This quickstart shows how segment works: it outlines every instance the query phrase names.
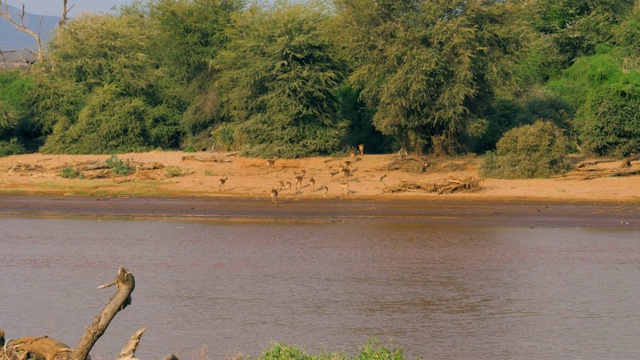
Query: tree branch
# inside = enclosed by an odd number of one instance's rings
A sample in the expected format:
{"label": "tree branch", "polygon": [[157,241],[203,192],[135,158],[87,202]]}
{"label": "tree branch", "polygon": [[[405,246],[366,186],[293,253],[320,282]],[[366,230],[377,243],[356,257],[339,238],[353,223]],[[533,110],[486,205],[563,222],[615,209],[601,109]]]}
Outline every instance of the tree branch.
{"label": "tree branch", "polygon": [[28,49],[24,49],[30,52],[40,60],[41,60],[43,55],[42,50],[41,38],[40,33],[42,20],[41,16],[39,25],[38,34],[28,28],[25,23],[25,17],[26,13],[24,4],[22,4],[22,10],[20,14],[16,14],[19,20],[19,22],[15,20],[10,12],[8,7],[7,0],[4,0],[0,7],[0,17],[5,19],[16,29],[31,36],[36,40],[37,46],[37,53]]}
{"label": "tree branch", "polygon": [[116,294],[110,300],[100,314],[98,314],[94,320],[92,325],[86,328],[85,333],[72,353],[72,358],[76,360],[85,360],[95,343],[105,331],[108,326],[117,313],[125,308],[131,303],[131,294],[135,287],[135,281],[133,275],[126,269],[120,267],[115,281],[116,289]]}

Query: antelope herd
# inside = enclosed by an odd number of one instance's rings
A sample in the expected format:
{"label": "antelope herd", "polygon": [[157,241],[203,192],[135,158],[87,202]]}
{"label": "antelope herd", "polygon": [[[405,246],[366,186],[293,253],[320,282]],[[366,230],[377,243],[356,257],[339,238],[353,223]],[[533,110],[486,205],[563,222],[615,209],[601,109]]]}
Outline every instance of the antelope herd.
{"label": "antelope herd", "polygon": [[[271,186],[270,197],[272,205],[277,205],[279,199],[285,190],[288,194],[292,194],[292,186],[295,190],[295,195],[307,192],[311,194],[319,193],[325,197],[327,197],[330,191],[329,182],[337,181],[336,189],[340,188],[340,195],[344,195],[348,196],[353,192],[351,188],[352,182],[350,176],[358,169],[353,166],[360,160],[364,153],[364,144],[359,144],[357,150],[353,148],[349,150],[347,158],[329,160],[324,163],[330,163],[323,167],[310,168],[306,165],[302,166],[297,162],[293,166],[285,160],[278,161],[277,157],[266,159],[265,163],[268,176],[276,176],[280,174],[285,176],[289,176],[289,179],[283,178],[274,180]],[[229,180],[226,174],[218,180],[218,191],[221,192],[225,190],[225,185]],[[294,167],[293,174],[287,172],[287,167]],[[326,176],[325,182],[317,183],[317,179],[321,179]]]}

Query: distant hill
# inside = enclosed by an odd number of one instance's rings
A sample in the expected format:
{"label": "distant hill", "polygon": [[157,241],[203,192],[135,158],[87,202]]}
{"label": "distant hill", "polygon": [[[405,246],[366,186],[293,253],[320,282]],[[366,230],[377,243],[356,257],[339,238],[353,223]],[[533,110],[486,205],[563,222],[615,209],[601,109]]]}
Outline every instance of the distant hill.
{"label": "distant hill", "polygon": [[[0,18],[0,49],[5,50],[12,50],[25,48],[36,49],[36,42],[33,37],[17,30],[5,18]],[[54,16],[45,16],[35,15],[25,12],[25,25],[31,30],[37,33],[40,25],[40,19],[42,18],[40,33],[43,46],[49,40],[50,36],[58,25],[60,17]],[[14,19],[19,22],[18,14],[21,14],[21,9],[8,5],[9,13],[15,14]]]}

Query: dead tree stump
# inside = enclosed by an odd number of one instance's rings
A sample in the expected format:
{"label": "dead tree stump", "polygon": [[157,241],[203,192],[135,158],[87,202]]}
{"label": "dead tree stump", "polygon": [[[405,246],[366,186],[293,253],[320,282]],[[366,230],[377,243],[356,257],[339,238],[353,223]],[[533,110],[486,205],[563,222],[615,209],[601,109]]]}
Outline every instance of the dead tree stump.
{"label": "dead tree stump", "polygon": [[[116,285],[116,292],[101,312],[95,318],[92,325],[87,327],[84,334],[75,349],[71,349],[69,346],[47,336],[19,338],[5,341],[5,333],[0,328],[0,360],[23,360],[27,359],[42,360],[83,360],[90,359],[89,352],[97,341],[104,333],[110,323],[117,313],[127,307],[131,302],[131,294],[135,287],[134,276],[127,270],[120,267],[115,280],[99,287],[100,289]],[[143,328],[134,334],[128,341],[119,356],[119,360],[133,359],[140,339],[146,328]]]}

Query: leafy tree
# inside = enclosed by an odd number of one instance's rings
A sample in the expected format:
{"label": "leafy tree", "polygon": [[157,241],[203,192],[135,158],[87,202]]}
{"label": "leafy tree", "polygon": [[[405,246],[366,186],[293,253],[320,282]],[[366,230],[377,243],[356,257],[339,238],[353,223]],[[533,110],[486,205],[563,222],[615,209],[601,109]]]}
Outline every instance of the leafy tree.
{"label": "leafy tree", "polygon": [[574,125],[585,150],[594,152],[600,155],[622,157],[640,151],[640,108],[636,105],[640,98],[640,71],[632,69],[623,69],[623,60],[615,56],[620,50],[601,47],[598,53],[592,56],[578,58],[572,66],[562,73],[562,77],[549,83],[550,88],[571,104],[577,109]]}
{"label": "leafy tree", "polygon": [[138,16],[120,16],[109,14],[101,14],[83,13],[56,32],[49,43],[46,65],[50,76],[67,79],[86,87],[88,91],[101,87],[105,84],[115,84],[123,88],[123,93],[132,96],[147,96],[155,90],[154,85],[157,81],[158,67],[147,53],[156,29],[152,23]]}
{"label": "leafy tree", "polygon": [[595,54],[598,45],[615,43],[615,26],[631,14],[634,4],[634,0],[542,0],[534,2],[532,17],[534,27],[541,33],[551,38],[554,53],[559,55],[547,63],[547,73],[556,72],[570,66],[577,57]]}
{"label": "leafy tree", "polygon": [[0,139],[2,149],[0,153],[5,155],[25,152],[30,147],[32,135],[29,129],[32,128],[33,121],[29,114],[30,105],[28,101],[29,95],[39,86],[31,75],[15,71],[0,72]]}
{"label": "leafy tree", "polygon": [[481,153],[495,149],[497,143],[506,132],[514,128],[524,125],[529,125],[539,120],[547,120],[564,129],[571,130],[572,126],[571,122],[575,114],[575,109],[571,106],[559,96],[544,88],[538,87],[532,89],[526,94],[516,99],[501,97],[492,102],[486,114],[488,122],[487,129],[476,141],[473,145],[472,150],[476,152]]}
{"label": "leafy tree", "polygon": [[139,99],[121,96],[119,89],[113,85],[105,85],[104,87],[94,90],[79,114],[77,121],[59,121],[54,127],[53,133],[49,136],[41,149],[42,153],[72,153],[79,154],[90,153],[105,154],[115,152],[128,152],[139,151],[145,148],[147,136],[145,122],[151,109]]}
{"label": "leafy tree", "polygon": [[0,99],[0,133],[15,126],[15,117],[16,119],[15,111],[8,106],[4,101]]}
{"label": "leafy tree", "polygon": [[59,123],[71,123],[76,120],[86,101],[87,91],[82,85],[69,79],[53,78],[45,76],[39,77],[40,85],[28,94],[28,101],[31,105],[27,117],[34,119],[29,131],[34,137],[39,138],[39,142],[42,146],[47,136],[54,132],[54,127]]}
{"label": "leafy tree", "polygon": [[351,80],[362,89],[362,97],[377,110],[373,119],[374,127],[384,134],[395,136],[403,149],[420,151],[437,143],[455,145],[456,137],[465,132],[482,132],[486,125],[483,115],[497,88],[510,78],[509,67],[522,47],[519,24],[513,20],[514,9],[510,4],[497,1],[477,1],[454,2],[443,0],[430,1],[352,0],[335,0],[340,37],[347,53],[356,59]]}
{"label": "leafy tree", "polygon": [[393,151],[394,143],[393,138],[384,135],[375,129],[372,123],[374,111],[368,107],[360,98],[360,91],[346,82],[339,87],[336,94],[339,104],[339,117],[349,123],[345,137],[345,143],[349,148],[356,149],[359,144],[366,144],[367,153],[387,153]]}
{"label": "leafy tree", "polygon": [[210,69],[210,63],[224,47],[228,40],[225,31],[232,23],[233,16],[243,10],[246,5],[246,0],[156,0],[150,3],[149,16],[158,24],[159,32],[152,47],[152,54],[163,66],[167,72],[167,77],[171,79],[172,84],[169,97],[181,100],[181,125],[186,133],[193,136],[211,129],[215,122],[224,120],[224,116],[220,111],[214,79],[214,74]]}
{"label": "leafy tree", "polygon": [[640,153],[640,73],[635,72],[631,74],[625,74],[623,81],[602,87],[599,91],[595,91],[590,93],[585,104],[579,111],[577,126],[585,148],[598,154],[622,158],[634,154]]}
{"label": "leafy tree", "polygon": [[325,154],[335,151],[339,147],[344,131],[337,117],[337,102],[334,92],[344,78],[345,66],[338,59],[337,52],[331,42],[322,33],[329,16],[327,9],[318,2],[289,4],[285,1],[276,1],[272,8],[251,7],[228,32],[230,42],[214,61],[220,96],[231,119],[238,124],[234,133],[247,155],[266,157],[270,156],[291,157]]}
{"label": "leafy tree", "polygon": [[485,177],[502,178],[546,178],[567,171],[572,166],[566,157],[571,148],[567,139],[560,128],[548,121],[537,121],[536,123],[519,127],[509,131],[499,140],[495,151],[488,152],[484,157],[480,169],[480,175]]}
{"label": "leafy tree", "polygon": [[147,146],[177,147],[182,134],[179,122],[181,114],[170,97],[166,96],[170,83],[165,81],[162,66],[148,54],[157,29],[152,21],[138,13],[130,11],[123,15],[101,14],[84,14],[71,21],[54,35],[49,46],[49,53],[43,67],[43,80],[47,85],[34,94],[34,107],[33,116],[38,119],[42,132],[50,135],[41,150],[45,152],[98,153],[138,149]]}
{"label": "leafy tree", "polygon": [[154,56],[158,57],[165,66],[174,80],[187,84],[199,78],[209,79],[208,64],[226,44],[227,38],[224,31],[232,23],[232,15],[244,9],[246,0],[156,0],[151,2],[149,15],[158,25],[160,33],[156,40]]}

